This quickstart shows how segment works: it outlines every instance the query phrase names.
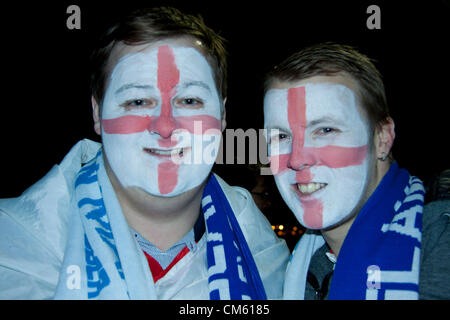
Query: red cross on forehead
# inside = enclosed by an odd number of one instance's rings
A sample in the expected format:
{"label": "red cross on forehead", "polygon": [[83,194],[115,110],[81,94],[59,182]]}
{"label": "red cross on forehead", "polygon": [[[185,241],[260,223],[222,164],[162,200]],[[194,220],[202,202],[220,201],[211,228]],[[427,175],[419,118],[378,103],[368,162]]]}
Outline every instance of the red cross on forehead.
{"label": "red cross on forehead", "polygon": [[[212,116],[204,114],[189,116],[180,116],[174,117],[172,111],[172,100],[177,92],[176,88],[180,80],[180,71],[177,67],[173,50],[167,44],[158,48],[157,58],[158,62],[157,75],[157,86],[160,92],[161,98],[161,110],[159,116],[139,115],[126,115],[111,119],[102,119],[102,126],[105,133],[110,134],[132,134],[146,131],[159,133],[158,145],[163,148],[170,148],[176,146],[178,142],[177,139],[173,139],[172,134],[176,129],[182,129],[194,134],[204,134],[207,130],[214,129],[220,130],[221,126],[220,120]],[[161,194],[167,194],[173,191],[178,183],[179,173],[179,165],[169,160],[158,163],[158,187]],[[202,126],[195,126],[195,122],[200,122]]]}
{"label": "red cross on forehead", "polygon": [[307,123],[306,87],[302,86],[288,89],[287,96],[288,103],[287,106],[287,114],[289,126],[292,136],[292,146],[291,153],[285,154],[279,156],[279,169],[277,172],[287,169],[288,164],[292,168],[297,170],[304,167],[308,168],[315,165],[322,166],[326,166],[332,168],[340,168],[357,165],[361,164],[365,158],[367,149],[367,145],[355,147],[348,147],[332,145],[321,147],[305,147],[305,138]]}
{"label": "red cross on forehead", "polygon": [[[152,131],[152,129],[160,133],[161,137],[158,141],[159,145],[163,147],[171,147],[176,145],[178,141],[170,139],[171,132],[175,129],[176,125],[175,119],[173,119],[171,101],[176,92],[175,88],[179,81],[180,73],[175,62],[175,57],[172,50],[169,46],[163,46],[158,48],[158,59],[157,86],[160,91],[162,100],[160,116],[149,124],[149,130]],[[172,192],[178,181],[178,165],[170,161],[165,161],[158,164],[158,188],[162,194],[166,194]]]}
{"label": "red cross on forehead", "polygon": [[[171,141],[170,136],[173,131],[181,128],[193,134],[203,134],[210,129],[221,129],[221,123],[218,118],[208,115],[180,116],[174,117],[172,113],[172,107],[171,103],[172,99],[176,93],[176,88],[180,79],[180,72],[176,64],[175,56],[170,46],[166,45],[158,48],[157,59],[158,57],[157,82],[157,86],[160,91],[161,97],[161,111],[159,116],[152,116],[146,115],[142,116],[134,115],[127,115],[111,119],[102,119],[103,130],[109,134],[130,134],[142,132],[146,130],[150,131],[154,131],[160,134],[162,138],[158,141],[161,147],[171,147],[177,143]],[[194,121],[201,122],[201,132],[194,132]]]}
{"label": "red cross on forehead", "polygon": [[[287,96],[287,115],[289,126],[291,133],[291,152],[286,154],[281,154],[271,157],[271,167],[274,174],[279,174],[289,169],[295,170],[295,183],[306,184],[312,182],[314,177],[311,172],[311,168],[315,166],[326,166],[330,168],[342,168],[362,164],[365,158],[367,149],[367,145],[355,147],[347,147],[331,145],[320,147],[305,147],[305,137],[307,125],[307,117],[306,86],[301,86],[288,89]],[[301,205],[304,209],[303,218],[305,224],[311,228],[322,228],[323,222],[323,204],[321,200],[312,198],[306,201],[301,201]],[[291,186],[294,192],[299,192],[295,184]]]}
{"label": "red cross on forehead", "polygon": [[[172,50],[169,46],[165,45],[158,48],[157,86],[161,94],[161,112],[159,117],[150,124],[150,131],[155,131],[160,133],[163,143],[167,147],[169,147],[165,138],[170,138],[171,133],[176,127],[176,122],[172,115],[172,109],[171,102],[172,98],[176,93],[176,87],[179,81],[180,73],[176,64],[174,54]],[[176,144],[175,140],[172,146]]]}
{"label": "red cross on forehead", "polygon": [[158,48],[158,62],[157,81],[157,85],[160,91],[163,98],[169,98],[176,92],[172,92],[177,85],[180,77],[180,73],[176,64],[174,54],[171,48],[167,45]]}

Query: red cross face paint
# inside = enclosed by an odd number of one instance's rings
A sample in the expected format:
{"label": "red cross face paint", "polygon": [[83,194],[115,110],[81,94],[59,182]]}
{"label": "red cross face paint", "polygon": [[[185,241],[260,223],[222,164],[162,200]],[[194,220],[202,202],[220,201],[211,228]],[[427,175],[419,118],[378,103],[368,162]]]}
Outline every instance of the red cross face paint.
{"label": "red cross face paint", "polygon": [[102,138],[105,154],[112,169],[122,185],[126,187],[140,187],[152,195],[169,197],[178,195],[194,188],[202,183],[210,173],[221,140],[221,102],[213,78],[212,70],[204,56],[192,47],[161,45],[157,47],[151,45],[143,51],[126,55],[120,59],[111,74],[110,83],[103,100],[102,123]]}
{"label": "red cross face paint", "polygon": [[323,229],[337,224],[348,216],[358,204],[365,189],[368,172],[368,158],[367,154],[368,136],[368,125],[361,116],[358,110],[354,93],[342,84],[323,82],[325,83],[308,83],[304,85],[285,89],[270,89],[264,97],[265,128],[268,129],[271,167],[278,188],[284,200],[302,225],[311,229]]}

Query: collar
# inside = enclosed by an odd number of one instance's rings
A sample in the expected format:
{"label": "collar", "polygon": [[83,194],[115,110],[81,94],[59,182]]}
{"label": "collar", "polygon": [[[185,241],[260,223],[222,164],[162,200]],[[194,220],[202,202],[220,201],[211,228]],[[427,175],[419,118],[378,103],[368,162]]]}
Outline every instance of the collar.
{"label": "collar", "polygon": [[333,263],[333,268],[337,261],[337,257],[335,255],[332,251],[332,250],[327,251],[329,252],[325,252],[325,254],[327,257],[329,261]]}
{"label": "collar", "polygon": [[[197,248],[197,244],[200,240],[204,234],[206,230],[203,214],[200,213],[192,229],[187,232],[186,235],[164,252],[167,253],[171,252],[176,255],[184,246],[188,247],[190,251],[194,251],[195,252]],[[155,246],[135,230],[130,227],[137,240],[142,250],[153,256],[159,253],[164,253]]]}

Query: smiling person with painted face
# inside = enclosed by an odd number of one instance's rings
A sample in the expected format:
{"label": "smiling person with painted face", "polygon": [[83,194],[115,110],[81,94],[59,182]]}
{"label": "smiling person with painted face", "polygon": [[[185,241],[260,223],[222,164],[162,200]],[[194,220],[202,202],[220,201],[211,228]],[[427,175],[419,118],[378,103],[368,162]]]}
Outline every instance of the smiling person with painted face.
{"label": "smiling person with painted face", "polygon": [[229,186],[219,177],[211,173],[225,125],[226,65],[223,40],[203,23],[201,18],[184,14],[173,8],[137,10],[109,29],[93,55],[92,96],[94,129],[102,138],[102,145],[86,140],[79,142],[60,164],[18,198],[1,200],[0,205],[0,296],[4,298],[37,299],[267,299],[281,298],[283,282],[289,251],[284,241],[277,238],[267,220],[257,208],[249,192],[241,188]]}
{"label": "smiling person with painted face", "polygon": [[450,201],[433,202],[424,206],[424,188],[422,182],[400,167],[392,158],[391,151],[395,136],[394,123],[388,112],[382,79],[370,59],[348,46],[327,43],[309,47],[293,55],[273,69],[266,77],[264,107],[264,125],[267,129],[271,166],[281,196],[300,222],[307,230],[297,245],[287,269],[284,290],[284,299],[450,299],[450,228],[449,223]]}

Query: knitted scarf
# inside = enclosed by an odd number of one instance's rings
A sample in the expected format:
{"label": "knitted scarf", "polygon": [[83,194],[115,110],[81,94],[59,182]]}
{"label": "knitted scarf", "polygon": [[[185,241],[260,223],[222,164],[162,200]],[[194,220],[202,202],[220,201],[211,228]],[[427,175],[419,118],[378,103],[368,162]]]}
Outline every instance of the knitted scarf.
{"label": "knitted scarf", "polygon": [[[73,206],[76,214],[73,214],[62,270],[55,297],[57,299],[156,299],[154,284],[147,262],[129,228],[105,171],[101,150],[96,157],[80,169],[75,182],[75,193],[73,199]],[[232,209],[215,176],[211,175],[206,185],[202,201],[202,210],[205,218],[207,245],[207,261],[210,299],[266,299],[264,288],[252,256]]]}
{"label": "knitted scarf", "polygon": [[[328,299],[380,300],[385,299],[418,299],[419,272],[423,205],[424,205],[424,188],[421,181],[393,163],[374,192],[364,206],[353,223],[344,241],[338,257],[330,287]],[[305,286],[307,273],[311,257],[325,242],[321,234],[315,233],[307,233],[301,238],[294,251],[287,269],[284,291],[284,298],[289,299],[304,299]]]}

